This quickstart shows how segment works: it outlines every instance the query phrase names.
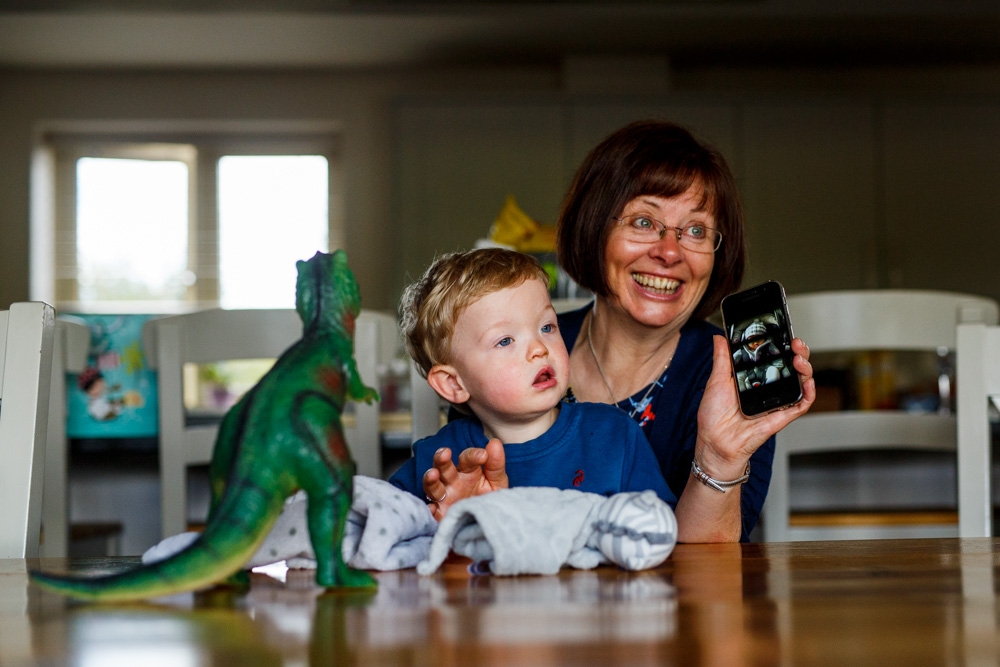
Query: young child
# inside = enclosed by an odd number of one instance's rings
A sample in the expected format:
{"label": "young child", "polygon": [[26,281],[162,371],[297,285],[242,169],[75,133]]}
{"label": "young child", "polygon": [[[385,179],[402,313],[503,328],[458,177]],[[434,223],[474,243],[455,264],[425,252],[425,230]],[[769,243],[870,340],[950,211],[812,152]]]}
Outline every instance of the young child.
{"label": "young child", "polygon": [[491,248],[441,256],[403,295],[399,309],[408,351],[434,391],[470,417],[450,422],[436,434],[414,443],[412,457],[388,480],[397,487],[424,498],[424,481],[440,481],[445,491],[441,497],[427,499],[438,520],[456,500],[507,486],[547,486],[609,495],[624,491],[652,489],[673,507],[677,500],[664,481],[655,457],[638,425],[617,407],[603,404],[561,402],[568,385],[569,359],[548,294],[548,275],[534,258],[517,252]]}

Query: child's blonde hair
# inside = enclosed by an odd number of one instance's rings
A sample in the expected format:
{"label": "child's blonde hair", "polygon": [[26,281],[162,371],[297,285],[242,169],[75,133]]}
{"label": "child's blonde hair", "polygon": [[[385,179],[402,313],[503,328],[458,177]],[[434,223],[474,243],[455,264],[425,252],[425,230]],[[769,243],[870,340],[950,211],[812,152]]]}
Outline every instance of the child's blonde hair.
{"label": "child's blonde hair", "polygon": [[548,284],[549,278],[545,270],[534,257],[511,250],[496,248],[485,248],[468,251],[445,254],[436,259],[421,277],[404,290],[399,307],[400,325],[409,352],[424,378],[434,365],[450,362],[449,348],[456,321],[465,308],[484,296],[500,290],[517,286],[528,280],[539,279]]}

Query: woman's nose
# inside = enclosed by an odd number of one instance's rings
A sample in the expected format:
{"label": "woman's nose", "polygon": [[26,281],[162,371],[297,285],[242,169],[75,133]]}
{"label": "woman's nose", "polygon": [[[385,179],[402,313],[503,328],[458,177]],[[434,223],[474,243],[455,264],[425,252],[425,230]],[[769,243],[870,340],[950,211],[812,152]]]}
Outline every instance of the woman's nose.
{"label": "woman's nose", "polygon": [[651,256],[662,259],[668,262],[677,262],[683,255],[683,250],[681,247],[675,230],[671,228],[667,228],[661,239],[651,245],[650,252]]}

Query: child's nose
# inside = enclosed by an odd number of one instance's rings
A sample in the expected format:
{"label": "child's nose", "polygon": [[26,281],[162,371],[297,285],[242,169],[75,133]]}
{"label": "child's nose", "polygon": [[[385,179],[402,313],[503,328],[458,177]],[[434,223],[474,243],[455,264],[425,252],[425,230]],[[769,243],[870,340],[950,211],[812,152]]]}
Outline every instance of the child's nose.
{"label": "child's nose", "polygon": [[537,338],[532,341],[530,348],[530,354],[532,358],[543,356],[547,356],[548,352],[548,348],[540,338]]}

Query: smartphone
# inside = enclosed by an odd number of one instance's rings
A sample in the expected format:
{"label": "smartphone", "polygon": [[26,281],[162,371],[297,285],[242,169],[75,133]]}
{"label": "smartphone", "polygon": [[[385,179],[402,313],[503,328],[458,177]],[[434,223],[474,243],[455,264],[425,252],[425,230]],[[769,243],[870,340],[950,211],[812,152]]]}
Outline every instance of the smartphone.
{"label": "smartphone", "polygon": [[802,399],[802,387],[798,374],[792,366],[793,353],[790,346],[793,336],[783,288],[777,281],[769,281],[723,298],[721,309],[742,413],[750,418],[795,404]]}

